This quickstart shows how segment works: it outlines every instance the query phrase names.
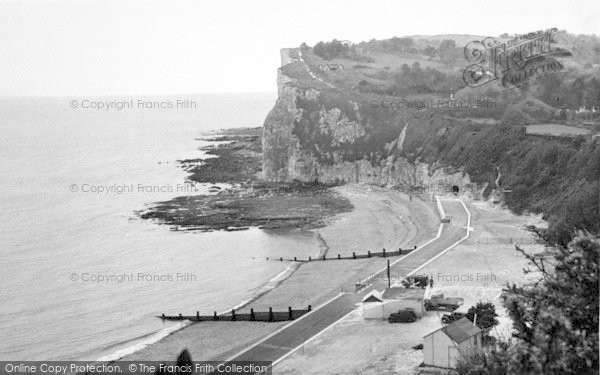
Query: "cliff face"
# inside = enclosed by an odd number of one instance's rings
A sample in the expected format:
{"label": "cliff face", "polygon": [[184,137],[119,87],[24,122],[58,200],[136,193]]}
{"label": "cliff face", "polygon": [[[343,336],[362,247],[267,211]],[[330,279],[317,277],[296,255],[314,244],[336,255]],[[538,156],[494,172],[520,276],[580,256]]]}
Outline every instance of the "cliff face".
{"label": "cliff face", "polygon": [[[339,108],[328,98],[331,94],[300,84],[298,79],[286,75],[284,69],[280,68],[277,75],[278,93],[277,102],[266,118],[263,129],[263,179],[273,182],[289,182],[293,181],[331,183],[368,183],[399,187],[405,190],[416,190],[443,193],[457,187],[461,193],[476,199],[481,198],[487,184],[476,184],[461,170],[433,166],[422,162],[410,162],[400,154],[408,126],[417,126],[408,122],[396,132],[390,142],[382,143],[380,156],[373,158],[373,152],[355,151],[353,147],[358,147],[370,139],[377,125],[361,115],[363,108],[347,97]],[[299,60],[294,54],[294,50],[285,49],[281,51],[283,66]]]}
{"label": "cliff face", "polygon": [[[278,86],[278,98],[274,107],[267,116],[263,128],[263,179],[270,181],[287,181],[297,178],[288,173],[290,162],[293,154],[297,153],[298,145],[298,140],[292,133],[295,122],[301,117],[301,110],[296,107],[296,102],[297,98],[304,98],[310,100],[318,100],[318,93],[312,89],[303,89],[293,86],[294,79],[288,77],[278,70],[277,82]],[[284,50],[281,55],[285,55]]]}
{"label": "cliff face", "polygon": [[[545,235],[550,241],[566,245],[573,236],[573,228],[596,233],[600,231],[600,186],[600,147],[596,137],[547,137],[528,134],[524,124],[529,123],[565,122],[561,109],[566,105],[576,108],[599,106],[589,93],[597,91],[598,83],[584,63],[596,63],[575,53],[577,61],[557,80],[535,79],[523,90],[507,90],[501,85],[489,85],[473,88],[465,85],[462,72],[466,61],[457,58],[463,47],[445,52],[436,48],[439,59],[407,52],[390,40],[368,42],[348,47],[336,42],[282,51],[282,65],[278,71],[279,99],[265,121],[263,132],[263,178],[269,181],[289,182],[294,181],[329,183],[369,183],[397,188],[406,191],[419,191],[439,194],[450,191],[475,198],[491,197],[500,200],[517,213],[526,212],[543,213],[551,224]],[[581,123],[592,132],[599,131],[597,123]],[[594,46],[588,45],[584,48],[592,54]]]}

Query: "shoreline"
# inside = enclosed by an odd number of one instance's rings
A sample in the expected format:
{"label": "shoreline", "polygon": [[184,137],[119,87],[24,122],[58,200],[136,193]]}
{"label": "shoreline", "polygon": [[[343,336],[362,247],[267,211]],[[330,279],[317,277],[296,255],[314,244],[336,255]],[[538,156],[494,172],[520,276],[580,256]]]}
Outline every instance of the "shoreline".
{"label": "shoreline", "polygon": [[[187,179],[195,183],[211,184],[207,194],[189,195],[178,196],[162,202],[156,202],[136,213],[141,219],[154,221],[159,224],[168,225],[176,230],[210,231],[217,230],[237,231],[250,228],[291,230],[296,229],[308,230],[323,227],[327,219],[339,213],[351,211],[353,207],[349,201],[335,192],[332,184],[293,182],[269,182],[261,179],[263,154],[261,140],[262,128],[241,128],[220,131],[200,138],[209,144],[199,148],[206,154],[203,158],[179,160],[180,167],[189,174]],[[225,189],[216,184],[227,184]]]}
{"label": "shoreline", "polygon": [[[328,218],[325,226],[314,230],[321,244],[318,249],[318,254],[324,251],[350,255],[352,251],[379,251],[382,246],[393,250],[396,246],[410,246],[423,243],[435,236],[439,222],[434,203],[417,199],[409,200],[407,195],[396,191],[388,190],[373,192],[368,185],[351,184],[332,188],[338,193],[351,201],[356,209]],[[384,260],[373,258],[364,260],[333,262],[297,263],[290,262],[288,268],[272,278],[247,300],[234,307],[238,309],[252,305],[255,309],[262,310],[270,306],[278,310],[293,306],[317,306],[344,290],[351,290],[355,282],[382,268]],[[290,322],[271,323],[229,322],[199,323],[191,322],[157,341],[117,360],[172,360],[184,349],[188,349],[194,360],[224,360],[261,338]],[[351,237],[347,233],[357,235]]]}

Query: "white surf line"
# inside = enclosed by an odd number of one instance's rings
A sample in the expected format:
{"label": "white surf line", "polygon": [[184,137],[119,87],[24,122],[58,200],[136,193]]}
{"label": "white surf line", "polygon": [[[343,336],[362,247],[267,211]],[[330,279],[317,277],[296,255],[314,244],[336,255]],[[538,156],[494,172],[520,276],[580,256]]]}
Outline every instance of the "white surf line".
{"label": "white surf line", "polygon": [[294,320],[273,332],[261,340],[250,346],[246,348],[234,355],[228,358],[226,361],[231,361],[241,355],[258,346],[272,337],[296,323],[312,313],[312,312],[316,311],[329,304],[340,297],[346,294],[353,294],[351,293],[339,293],[339,294],[307,313],[303,315],[299,318]]}
{"label": "white surf line", "polygon": [[471,225],[471,214],[464,203],[461,199],[459,200],[467,214],[467,228],[471,228],[466,230],[466,235],[462,238],[429,260],[420,266],[406,275],[409,276],[417,272],[444,254],[464,241],[469,238],[471,230],[472,230]]}
{"label": "white surf line", "polygon": [[[293,267],[289,266],[281,272],[272,278],[263,286],[268,289],[267,291],[272,290],[275,286],[268,288],[270,286],[269,284],[275,283],[281,280],[285,280],[284,276],[290,272],[291,272]],[[221,312],[216,315],[220,316],[229,314],[232,310],[237,310],[251,304],[256,297],[253,297],[248,300],[243,301],[236,305],[232,308]]]}
{"label": "white surf line", "polygon": [[272,363],[271,368],[285,359],[307,344],[314,340],[318,337],[326,332],[345,319],[353,313],[359,308],[357,307],[322,330],[318,333],[307,340],[290,351]]}

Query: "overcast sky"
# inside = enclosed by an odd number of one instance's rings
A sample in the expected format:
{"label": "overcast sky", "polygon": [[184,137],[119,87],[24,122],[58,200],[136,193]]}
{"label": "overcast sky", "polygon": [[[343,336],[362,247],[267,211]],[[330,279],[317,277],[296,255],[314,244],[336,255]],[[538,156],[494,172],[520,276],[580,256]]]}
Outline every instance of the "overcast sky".
{"label": "overcast sky", "polygon": [[81,0],[59,1],[0,1],[0,96],[47,96],[204,93],[217,92],[263,92],[276,90],[276,70],[280,63],[279,48],[298,46],[302,41],[312,45],[318,41],[334,39],[358,41],[418,34],[473,34],[494,36],[503,33],[522,33],[553,27],[579,33],[600,35],[600,1],[522,1],[504,0],[484,3],[479,1],[364,1],[344,0],[322,1],[300,0],[255,1],[251,0],[188,1],[99,1]]}

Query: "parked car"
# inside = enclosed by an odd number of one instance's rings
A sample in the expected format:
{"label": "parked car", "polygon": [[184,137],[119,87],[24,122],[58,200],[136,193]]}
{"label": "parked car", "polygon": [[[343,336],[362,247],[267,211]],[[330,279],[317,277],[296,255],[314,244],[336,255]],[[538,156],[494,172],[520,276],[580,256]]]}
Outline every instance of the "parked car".
{"label": "parked car", "polygon": [[397,313],[393,313],[389,316],[388,320],[390,323],[407,322],[414,322],[417,320],[417,316],[415,312],[412,310],[401,310]]}
{"label": "parked car", "polygon": [[424,275],[418,275],[414,276],[411,276],[407,277],[401,282],[402,284],[405,288],[416,287],[426,288],[428,285],[430,280],[428,276]]}
{"label": "parked car", "polygon": [[458,312],[454,312],[450,314],[444,314],[441,319],[442,324],[449,324],[462,318],[467,316],[467,314],[466,313]]}
{"label": "parked car", "polygon": [[424,301],[424,306],[426,310],[440,310],[453,311],[463,304],[464,300],[463,298],[444,298],[443,294],[435,295],[428,299]]}

